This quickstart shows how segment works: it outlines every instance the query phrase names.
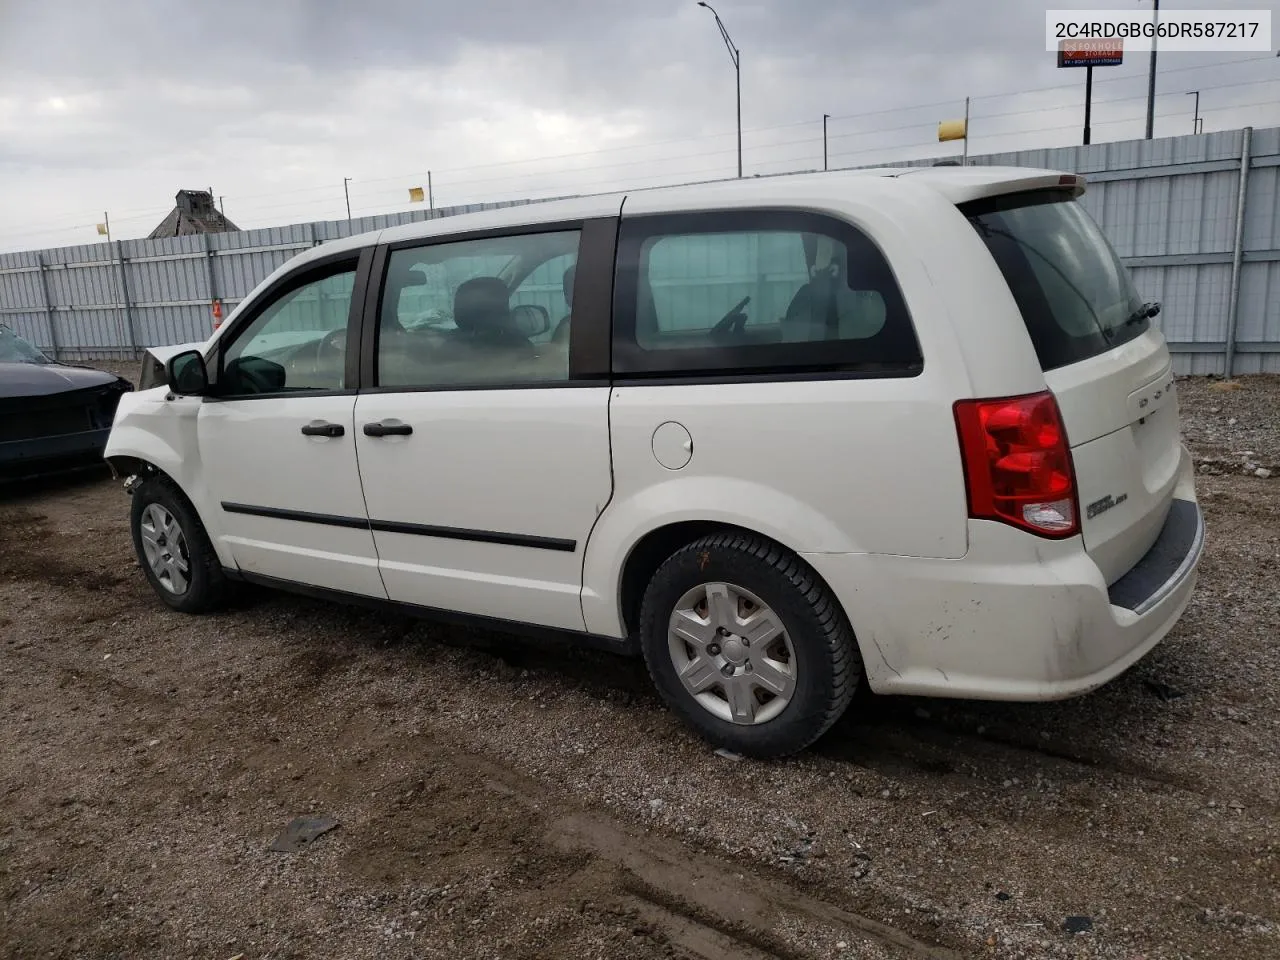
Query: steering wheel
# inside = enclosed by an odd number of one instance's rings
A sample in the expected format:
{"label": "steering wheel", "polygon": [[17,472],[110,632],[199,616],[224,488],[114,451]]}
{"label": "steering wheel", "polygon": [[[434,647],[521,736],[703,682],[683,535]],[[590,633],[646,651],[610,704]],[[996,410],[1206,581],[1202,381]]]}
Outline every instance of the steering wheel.
{"label": "steering wheel", "polygon": [[315,360],[317,368],[324,364],[326,352],[333,352],[340,361],[345,355],[345,343],[347,332],[346,328],[338,328],[327,333],[317,342]]}
{"label": "steering wheel", "polygon": [[252,387],[250,393],[267,393],[274,392],[277,388],[251,367],[237,364],[235,371],[235,379]]}
{"label": "steering wheel", "polygon": [[710,335],[713,340],[725,342],[741,337],[748,318],[742,309],[750,302],[751,297],[747,296],[740,301],[722,318],[711,328]]}

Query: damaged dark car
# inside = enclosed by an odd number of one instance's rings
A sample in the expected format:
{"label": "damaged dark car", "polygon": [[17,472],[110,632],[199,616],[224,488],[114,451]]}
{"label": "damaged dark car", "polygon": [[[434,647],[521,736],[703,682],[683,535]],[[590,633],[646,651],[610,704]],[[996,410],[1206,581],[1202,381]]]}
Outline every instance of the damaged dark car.
{"label": "damaged dark car", "polygon": [[99,465],[120,397],[133,389],[131,382],[107,372],[87,367],[54,362],[4,324],[0,324],[0,480],[9,480]]}

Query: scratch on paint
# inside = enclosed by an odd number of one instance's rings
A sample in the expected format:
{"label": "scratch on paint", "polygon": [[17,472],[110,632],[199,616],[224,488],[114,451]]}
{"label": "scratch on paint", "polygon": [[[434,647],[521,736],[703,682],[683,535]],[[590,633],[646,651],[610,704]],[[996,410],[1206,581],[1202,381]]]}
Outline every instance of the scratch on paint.
{"label": "scratch on paint", "polygon": [[872,641],[878,652],[884,666],[896,676],[902,680],[902,674],[889,663],[877,638],[873,636]]}

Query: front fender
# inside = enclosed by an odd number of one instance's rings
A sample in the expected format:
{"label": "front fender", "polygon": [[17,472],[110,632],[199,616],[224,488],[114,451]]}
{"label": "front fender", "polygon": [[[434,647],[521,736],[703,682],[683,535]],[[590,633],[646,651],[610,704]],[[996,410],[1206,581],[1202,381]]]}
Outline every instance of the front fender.
{"label": "front fender", "polygon": [[129,457],[146,462],[165,474],[175,482],[195,507],[223,564],[234,567],[233,557],[222,547],[217,524],[220,515],[204,482],[204,473],[198,440],[198,417],[202,402],[198,397],[173,397],[165,386],[125,395],[120,402],[104,453],[104,458]]}
{"label": "front fender", "polygon": [[623,569],[632,549],[648,534],[665,526],[688,521],[712,522],[744,528],[768,537],[795,552],[863,553],[863,549],[831,520],[808,505],[776,489],[747,480],[721,476],[674,477],[611,501],[591,534],[584,556],[582,606],[588,632],[621,638],[625,633],[620,603]]}

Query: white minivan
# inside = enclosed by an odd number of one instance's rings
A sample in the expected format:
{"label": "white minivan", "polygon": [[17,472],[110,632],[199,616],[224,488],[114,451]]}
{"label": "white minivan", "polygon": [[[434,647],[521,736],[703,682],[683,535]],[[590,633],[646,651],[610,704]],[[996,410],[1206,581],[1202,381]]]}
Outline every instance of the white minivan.
{"label": "white minivan", "polygon": [[235,580],[515,630],[549,630],[643,657],[666,703],[712,743],[759,757],[803,750],[842,714],[862,677],[876,693],[1021,700],[1064,698],[1094,689],[1133,665],[1172,627],[1189,601],[1204,537],[1189,455],[1181,443],[1170,351],[1114,251],[1077,201],[1085,182],[1071,173],[1015,168],[937,166],[742,180],[529,205],[417,223],[325,244],[297,256],[256,287],[205,345],[168,358],[166,384],[124,395],[105,455],[132,495],[132,530],[140,565],[163,602],[180,611],[213,610]]}

